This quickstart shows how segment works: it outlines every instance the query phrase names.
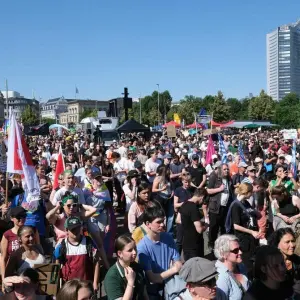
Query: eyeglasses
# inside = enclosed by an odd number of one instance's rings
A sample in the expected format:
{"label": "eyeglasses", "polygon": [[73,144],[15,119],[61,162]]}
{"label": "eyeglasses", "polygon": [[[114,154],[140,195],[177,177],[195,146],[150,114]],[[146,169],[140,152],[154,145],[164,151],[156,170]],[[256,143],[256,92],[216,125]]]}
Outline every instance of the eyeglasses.
{"label": "eyeglasses", "polygon": [[233,253],[237,255],[237,253],[238,255],[240,250],[241,252],[241,248],[239,247],[237,248],[236,248],[232,250],[228,251],[231,253]]}
{"label": "eyeglasses", "polygon": [[72,208],[76,208],[80,205],[78,204],[74,203],[76,204],[68,204],[66,205],[70,210],[71,206]]}
{"label": "eyeglasses", "polygon": [[215,288],[216,284],[216,279],[214,278],[210,279],[209,281],[203,282],[196,284],[200,287],[209,288]]}

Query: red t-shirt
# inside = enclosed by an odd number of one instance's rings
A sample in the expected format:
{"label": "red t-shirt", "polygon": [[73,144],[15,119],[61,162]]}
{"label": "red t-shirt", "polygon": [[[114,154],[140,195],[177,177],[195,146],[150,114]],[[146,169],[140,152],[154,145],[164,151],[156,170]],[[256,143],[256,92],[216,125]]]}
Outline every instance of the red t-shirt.
{"label": "red t-shirt", "polygon": [[4,237],[7,239],[8,243],[8,251],[7,249],[8,258],[11,254],[11,253],[19,249],[20,246],[19,241],[17,234],[13,233],[11,229],[9,230],[8,230],[4,233]]}

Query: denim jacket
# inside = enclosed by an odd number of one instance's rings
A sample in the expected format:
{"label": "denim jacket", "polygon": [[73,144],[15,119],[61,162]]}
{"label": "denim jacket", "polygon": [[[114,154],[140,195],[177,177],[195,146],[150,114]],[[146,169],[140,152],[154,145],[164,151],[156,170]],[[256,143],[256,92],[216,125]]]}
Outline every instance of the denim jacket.
{"label": "denim jacket", "polygon": [[217,261],[215,265],[218,273],[218,278],[216,283],[217,287],[218,288],[224,292],[222,300],[241,300],[243,296],[244,293],[248,290],[250,283],[246,275],[246,270],[244,265],[239,263],[238,267],[241,274],[243,274],[243,282],[242,287],[244,288],[239,287],[238,283],[236,281],[233,276],[227,268],[221,261]]}

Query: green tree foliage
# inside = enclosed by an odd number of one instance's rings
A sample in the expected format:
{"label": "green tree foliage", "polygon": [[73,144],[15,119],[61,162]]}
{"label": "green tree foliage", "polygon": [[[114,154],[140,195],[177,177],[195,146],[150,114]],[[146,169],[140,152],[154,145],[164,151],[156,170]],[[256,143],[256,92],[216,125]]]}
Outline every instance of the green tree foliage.
{"label": "green tree foliage", "polygon": [[230,111],[230,107],[226,102],[222,92],[218,90],[218,94],[214,97],[214,101],[210,107],[210,112],[213,116],[213,120],[217,122],[227,121],[229,120],[231,116]]}
{"label": "green tree foliage", "polygon": [[179,106],[177,107],[177,111],[181,119],[181,120],[185,119],[185,124],[190,124],[194,122],[195,118],[195,114],[198,114],[202,107],[203,103],[202,99],[201,98],[190,95],[189,96],[185,96],[180,102]]}
{"label": "green tree foliage", "polygon": [[266,94],[264,90],[262,90],[259,96],[255,97],[251,99],[249,104],[248,115],[250,119],[255,120],[272,120],[275,114],[275,102],[271,97]]}
{"label": "green tree foliage", "polygon": [[291,94],[286,95],[283,99],[276,104],[275,117],[274,119],[275,123],[285,128],[299,128],[300,124],[300,100],[298,96],[294,93],[289,93]]}
{"label": "green tree foliage", "polygon": [[56,120],[52,118],[42,118],[42,125],[44,123],[48,123],[49,125],[56,124]]}
{"label": "green tree foliage", "polygon": [[21,120],[24,126],[25,125],[35,125],[39,124],[39,118],[37,114],[33,111],[31,106],[29,105],[27,105],[24,110],[21,114]]}
{"label": "green tree foliage", "polygon": [[79,115],[79,119],[80,121],[85,118],[88,117],[97,117],[97,110],[95,109],[84,109],[83,112],[82,111]]}
{"label": "green tree foliage", "polygon": [[228,98],[227,100],[227,104],[230,108],[230,119],[234,120],[238,120],[239,119],[242,108],[242,102],[235,98]]}

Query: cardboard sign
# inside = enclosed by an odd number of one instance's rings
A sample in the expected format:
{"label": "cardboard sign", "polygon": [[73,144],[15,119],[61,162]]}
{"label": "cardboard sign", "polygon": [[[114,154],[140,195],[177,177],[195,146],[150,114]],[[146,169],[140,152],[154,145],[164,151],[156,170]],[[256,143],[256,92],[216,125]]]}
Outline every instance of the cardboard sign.
{"label": "cardboard sign", "polygon": [[203,136],[207,136],[213,134],[218,133],[220,130],[216,128],[212,128],[214,129],[209,129],[203,130]]}
{"label": "cardboard sign", "polygon": [[176,137],[176,129],[174,125],[170,125],[168,126],[167,127],[167,136],[170,137]]}
{"label": "cardboard sign", "polygon": [[287,129],[280,131],[284,134],[283,135],[284,140],[292,140],[297,139],[297,130],[295,129]]}
{"label": "cardboard sign", "polygon": [[34,265],[34,269],[36,269],[39,274],[39,281],[41,290],[45,292],[46,294],[51,295],[56,295],[58,291],[59,280],[60,276],[60,265],[58,264],[54,264],[51,263],[47,264],[38,264]]}

